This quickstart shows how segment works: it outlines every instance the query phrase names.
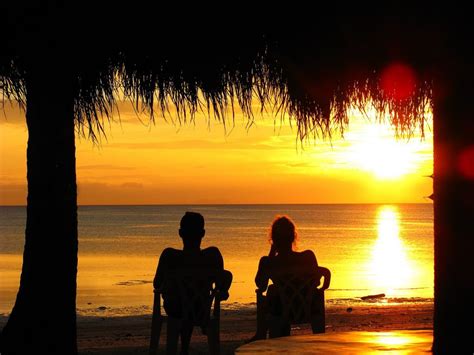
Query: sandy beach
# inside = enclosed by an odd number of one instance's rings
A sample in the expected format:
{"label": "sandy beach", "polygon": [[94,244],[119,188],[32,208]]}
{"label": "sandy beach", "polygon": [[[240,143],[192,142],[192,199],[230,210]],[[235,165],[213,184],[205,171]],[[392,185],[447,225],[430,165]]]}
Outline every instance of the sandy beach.
{"label": "sandy beach", "polygon": [[[381,331],[407,329],[431,329],[433,318],[433,303],[426,303],[375,305],[355,305],[333,306],[327,307],[326,314],[326,332],[355,330],[372,331]],[[80,354],[147,354],[148,348],[151,320],[151,314],[146,315],[119,317],[78,316],[78,345]],[[235,349],[241,345],[252,336],[255,330],[256,310],[252,307],[246,307],[239,309],[223,309],[221,315],[221,346],[223,354],[233,354]],[[200,333],[200,329],[195,329],[191,343],[191,354],[207,354],[207,339]],[[311,332],[308,325],[292,328],[292,334],[307,334]],[[165,333],[162,333],[160,353],[164,353],[164,345]],[[6,316],[2,316],[0,320],[2,328],[6,321]],[[353,309],[349,312],[348,307]]]}

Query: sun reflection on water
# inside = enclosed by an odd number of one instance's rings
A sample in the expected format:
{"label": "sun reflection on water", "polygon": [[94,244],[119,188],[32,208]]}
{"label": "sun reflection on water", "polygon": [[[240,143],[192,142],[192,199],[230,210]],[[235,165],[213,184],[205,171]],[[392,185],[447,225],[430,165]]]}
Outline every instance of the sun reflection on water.
{"label": "sun reflection on water", "polygon": [[373,245],[371,259],[369,268],[373,288],[381,291],[387,294],[391,294],[395,289],[406,288],[412,286],[410,284],[413,272],[406,252],[406,248],[400,236],[400,215],[398,207],[386,205],[380,207],[377,212],[377,239]]}

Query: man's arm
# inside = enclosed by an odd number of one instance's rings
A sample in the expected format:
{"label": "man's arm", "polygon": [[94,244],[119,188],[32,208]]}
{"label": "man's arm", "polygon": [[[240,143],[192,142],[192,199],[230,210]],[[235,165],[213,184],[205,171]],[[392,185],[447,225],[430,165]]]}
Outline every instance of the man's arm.
{"label": "man's arm", "polygon": [[220,293],[220,298],[223,300],[227,300],[229,296],[228,291],[231,285],[232,281],[232,273],[224,269],[224,263],[223,258],[218,248],[214,247],[206,248],[206,253],[210,254],[214,260],[215,268],[223,272],[219,274],[216,280],[216,286]]}
{"label": "man's arm", "polygon": [[165,249],[164,249],[160,257],[158,264],[157,269],[153,283],[154,289],[158,289],[162,287],[169,267],[169,256],[172,250],[171,248],[167,248]]}

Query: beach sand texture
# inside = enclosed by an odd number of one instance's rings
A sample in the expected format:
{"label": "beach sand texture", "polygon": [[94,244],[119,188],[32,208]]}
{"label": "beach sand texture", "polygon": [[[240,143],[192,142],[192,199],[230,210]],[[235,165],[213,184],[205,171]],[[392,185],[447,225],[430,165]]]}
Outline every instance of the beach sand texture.
{"label": "beach sand texture", "polygon": [[[344,331],[381,331],[411,329],[432,329],[433,311],[433,303],[425,303],[415,304],[369,305],[337,306],[327,307],[326,314],[326,333]],[[147,354],[151,324],[151,314],[136,316],[116,317],[78,316],[78,344],[80,354],[110,355],[115,354]],[[247,307],[241,309],[223,310],[221,316],[221,346],[222,354],[233,354],[236,348],[240,346],[254,334],[256,321],[256,308]],[[191,342],[190,354],[208,354],[207,338],[201,334],[200,329],[195,329]],[[312,333],[308,325],[292,328],[292,335],[307,334]],[[166,337],[166,325],[164,325],[160,341],[160,354],[164,354],[164,345]],[[2,316],[0,320],[2,328],[6,321],[6,317]],[[352,308],[351,312],[347,311],[348,306]]]}

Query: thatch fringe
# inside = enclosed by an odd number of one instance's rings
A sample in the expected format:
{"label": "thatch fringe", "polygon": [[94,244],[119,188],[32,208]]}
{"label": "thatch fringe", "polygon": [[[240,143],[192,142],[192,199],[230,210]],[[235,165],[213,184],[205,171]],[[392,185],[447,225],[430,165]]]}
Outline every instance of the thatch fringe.
{"label": "thatch fringe", "polygon": [[[196,113],[200,112],[225,124],[233,123],[235,118],[235,107],[237,103],[250,126],[255,118],[254,100],[258,101],[261,113],[268,111],[274,115],[275,120],[287,118],[296,124],[298,137],[301,141],[316,138],[330,138],[335,132],[342,134],[349,121],[348,112],[354,106],[364,111],[368,104],[373,105],[381,118],[388,116],[398,136],[411,136],[417,129],[424,133],[427,109],[432,107],[432,84],[426,81],[419,83],[410,97],[403,100],[395,100],[381,90],[379,77],[376,73],[362,81],[344,82],[335,82],[332,97],[321,97],[313,96],[288,82],[282,69],[274,63],[269,66],[264,55],[258,55],[249,71],[227,70],[223,67],[212,83],[186,78],[184,73],[169,72],[163,65],[160,72],[130,64],[125,60],[121,63],[109,61],[102,70],[90,75],[76,76],[75,117],[79,133],[97,142],[105,133],[105,122],[118,110],[117,103],[120,99],[131,100],[137,113],[146,113],[152,121],[156,118],[156,106],[164,118],[170,117],[170,105],[175,107],[176,116],[171,118],[179,124],[185,124],[194,120]],[[0,75],[0,91],[3,100],[17,100],[24,108],[26,97],[25,77],[12,61],[6,75]]]}
{"label": "thatch fringe", "polygon": [[0,106],[3,110],[4,103],[7,101],[16,101],[22,109],[26,109],[26,90],[25,75],[19,71],[15,63],[12,59],[8,60],[8,58],[4,63],[0,62]]}

